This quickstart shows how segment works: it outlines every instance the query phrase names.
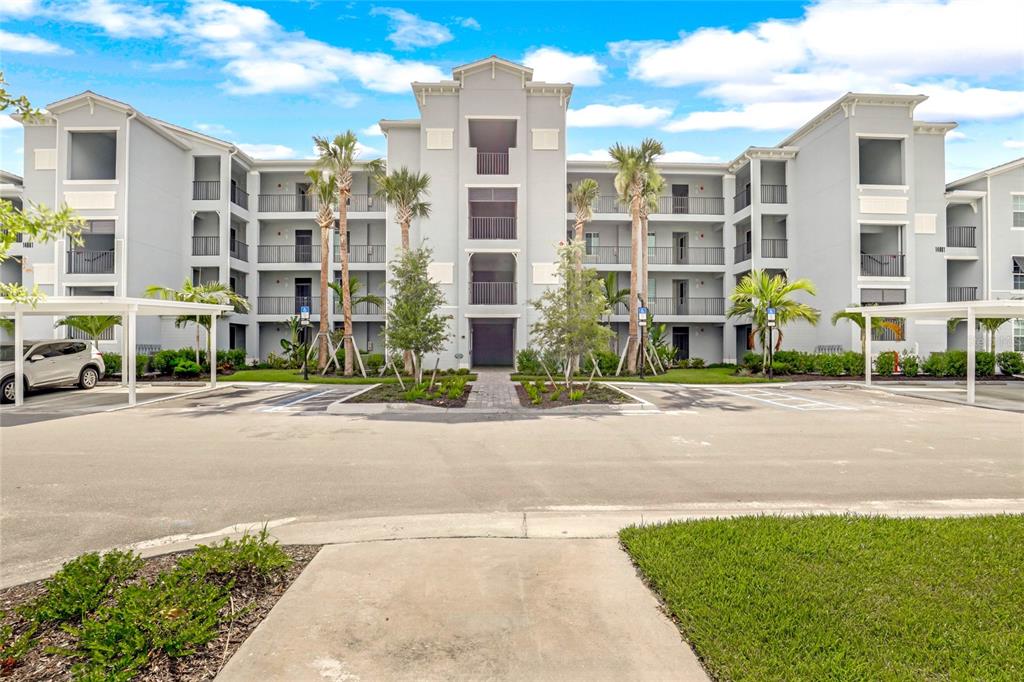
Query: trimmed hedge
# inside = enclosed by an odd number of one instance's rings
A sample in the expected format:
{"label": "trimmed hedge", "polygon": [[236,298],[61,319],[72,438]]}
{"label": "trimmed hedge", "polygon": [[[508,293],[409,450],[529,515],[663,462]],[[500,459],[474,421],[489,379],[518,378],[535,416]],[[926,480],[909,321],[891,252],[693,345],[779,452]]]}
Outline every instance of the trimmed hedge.
{"label": "trimmed hedge", "polygon": [[1019,374],[1024,374],[1024,353],[1012,351],[999,352],[996,356],[996,361],[1001,372],[1006,375]]}

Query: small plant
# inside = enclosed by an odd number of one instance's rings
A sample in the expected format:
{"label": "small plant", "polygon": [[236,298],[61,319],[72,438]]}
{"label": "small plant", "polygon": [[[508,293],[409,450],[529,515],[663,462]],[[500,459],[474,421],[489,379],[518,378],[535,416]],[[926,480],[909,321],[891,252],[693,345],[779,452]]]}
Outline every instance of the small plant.
{"label": "small plant", "polygon": [[[617,354],[610,350],[606,349],[595,350],[593,354],[597,361],[597,365],[601,373],[606,376],[614,374],[618,366],[619,358]],[[583,367],[585,373],[589,375],[593,370],[593,361],[588,355],[585,359]]]}
{"label": "small plant", "polygon": [[540,362],[540,357],[538,351],[532,348],[526,348],[519,351],[516,356],[516,369],[519,373],[535,375],[543,372]]}
{"label": "small plant", "polygon": [[585,391],[581,389],[577,389],[569,392],[568,396],[570,401],[577,402],[581,401],[584,397]]}
{"label": "small plant", "polygon": [[563,387],[558,386],[550,394],[548,399],[552,402],[558,402],[564,390]]}
{"label": "small plant", "polygon": [[688,362],[688,367],[692,369],[700,369],[704,367],[705,363],[703,358],[696,357],[694,358],[690,358]]}
{"label": "small plant", "polygon": [[785,362],[773,361],[771,367],[772,365],[772,373],[776,376],[787,375],[792,373],[792,366]]}
{"label": "small plant", "polygon": [[532,404],[536,405],[542,403],[542,396],[540,390],[535,384],[526,381],[522,381],[521,384]]}
{"label": "small plant", "polygon": [[457,400],[462,397],[468,382],[466,378],[462,376],[449,376],[442,384],[441,391],[448,400]]}
{"label": "small plant", "polygon": [[112,551],[105,554],[88,553],[64,564],[56,574],[44,583],[45,594],[26,607],[25,616],[36,621],[68,622],[81,620],[98,608],[102,602],[134,574],[142,564],[140,557],[132,552]]}
{"label": "small plant", "polygon": [[136,355],[136,376],[140,377],[146,374],[149,369],[151,357],[147,355]]}
{"label": "small plant", "polygon": [[976,376],[984,377],[985,376],[993,376],[995,373],[996,360],[994,355],[990,352],[977,352],[975,370]]}
{"label": "small plant", "polygon": [[927,374],[938,377],[947,376],[948,364],[945,352],[932,352],[922,365],[921,369]]}
{"label": "small plant", "polygon": [[428,385],[425,383],[421,383],[413,386],[400,394],[401,399],[410,402],[427,399],[428,395]]}
{"label": "small plant", "polygon": [[121,355],[117,353],[103,353],[102,355],[107,375],[121,375],[122,363]]}
{"label": "small plant", "polygon": [[289,363],[288,359],[270,351],[267,357],[266,366],[271,369],[286,369],[289,367]]}
{"label": "small plant", "polygon": [[919,372],[919,360],[916,355],[911,354],[903,355],[902,362],[902,371],[904,376],[909,377],[916,377]]}
{"label": "small plant", "polygon": [[1000,372],[1006,375],[1024,374],[1024,354],[1013,351],[1005,351],[997,354],[996,359]]}
{"label": "small plant", "polygon": [[843,362],[846,373],[852,376],[858,376],[863,375],[865,368],[864,354],[852,351],[848,351],[842,354]]}
{"label": "small plant", "polygon": [[549,388],[545,382],[541,379],[536,379],[534,384],[537,389],[539,393],[547,393],[549,390]]}
{"label": "small plant", "polygon": [[[34,638],[39,626],[38,622],[32,621],[21,635],[15,635],[13,626],[9,625],[0,626],[0,676],[6,675],[7,670],[14,667],[18,662],[36,643]],[[6,614],[0,613],[1,620]]]}
{"label": "small plant", "polygon": [[173,370],[173,375],[176,377],[194,377],[199,375],[201,371],[201,367],[191,360],[185,360],[178,363]]}
{"label": "small plant", "polygon": [[193,579],[201,580],[214,576],[235,576],[246,574],[267,579],[275,573],[287,568],[292,564],[292,560],[279,546],[276,540],[271,540],[267,529],[263,528],[260,532],[254,535],[247,532],[238,540],[225,539],[221,544],[209,546],[199,545],[194,553],[180,559],[175,570],[179,571]]}
{"label": "small plant", "polygon": [[896,367],[896,360],[897,356],[895,351],[887,351],[879,354],[875,361],[875,372],[881,376],[892,376]]}
{"label": "small plant", "polygon": [[820,354],[815,357],[814,370],[825,376],[841,376],[845,371],[845,364],[842,356],[838,354]]}

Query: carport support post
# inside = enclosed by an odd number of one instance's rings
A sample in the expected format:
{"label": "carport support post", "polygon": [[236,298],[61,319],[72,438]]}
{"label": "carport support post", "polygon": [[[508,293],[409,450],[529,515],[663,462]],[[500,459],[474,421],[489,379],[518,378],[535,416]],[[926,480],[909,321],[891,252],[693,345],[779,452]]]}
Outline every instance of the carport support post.
{"label": "carport support post", "polygon": [[24,399],[24,355],[23,349],[24,343],[24,332],[23,317],[20,311],[15,308],[14,317],[14,376],[15,398],[15,406],[19,406],[23,405]]}
{"label": "carport support post", "polygon": [[871,359],[871,348],[872,334],[871,332],[872,316],[866,313],[864,316],[864,356],[865,386],[871,386],[871,374],[872,370]]}
{"label": "carport support post", "polygon": [[128,406],[136,406],[136,355],[137,351],[136,342],[137,333],[136,328],[136,312],[130,309],[127,313],[127,324],[124,330],[125,336],[126,353],[123,357],[122,374],[127,374],[128,380]]}
{"label": "carport support post", "polygon": [[217,346],[217,324],[218,318],[216,314],[211,314],[211,323],[209,333],[209,343],[208,360],[210,368],[210,380],[209,384],[210,388],[215,387],[216,383],[217,366],[216,362]]}
{"label": "carport support post", "polygon": [[976,360],[976,320],[974,308],[968,305],[967,314],[967,400],[968,404],[975,404],[975,382]]}

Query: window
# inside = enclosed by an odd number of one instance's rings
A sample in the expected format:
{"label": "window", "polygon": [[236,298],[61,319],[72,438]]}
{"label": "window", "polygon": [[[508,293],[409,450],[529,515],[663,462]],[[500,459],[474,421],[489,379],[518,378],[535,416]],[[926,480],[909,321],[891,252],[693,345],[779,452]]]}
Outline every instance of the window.
{"label": "window", "polygon": [[1013,289],[1018,290],[1024,290],[1024,256],[1012,256],[1012,269]]}
{"label": "window", "polygon": [[116,131],[82,132],[69,132],[70,138],[68,153],[68,180],[116,180]]}
{"label": "window", "polygon": [[1016,352],[1024,352],[1024,319],[1013,319],[1013,347]]}
{"label": "window", "polygon": [[863,185],[904,185],[903,172],[903,139],[880,139],[860,138],[859,143],[859,183]]}
{"label": "window", "polygon": [[587,232],[584,234],[585,248],[586,255],[593,255],[600,244],[600,240],[599,233],[593,232]]}
{"label": "window", "polygon": [[1014,194],[1012,197],[1012,203],[1013,219],[1012,223],[1013,227],[1024,227],[1024,194]]}

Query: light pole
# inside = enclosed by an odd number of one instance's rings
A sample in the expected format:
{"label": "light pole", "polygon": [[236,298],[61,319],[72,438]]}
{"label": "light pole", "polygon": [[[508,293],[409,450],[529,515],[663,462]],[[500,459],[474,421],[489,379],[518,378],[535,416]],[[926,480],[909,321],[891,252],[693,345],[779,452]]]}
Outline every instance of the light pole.
{"label": "light pole", "polygon": [[310,306],[300,306],[300,322],[302,330],[302,345],[303,361],[302,365],[304,381],[308,381],[308,366],[309,344],[308,337],[310,325]]}

